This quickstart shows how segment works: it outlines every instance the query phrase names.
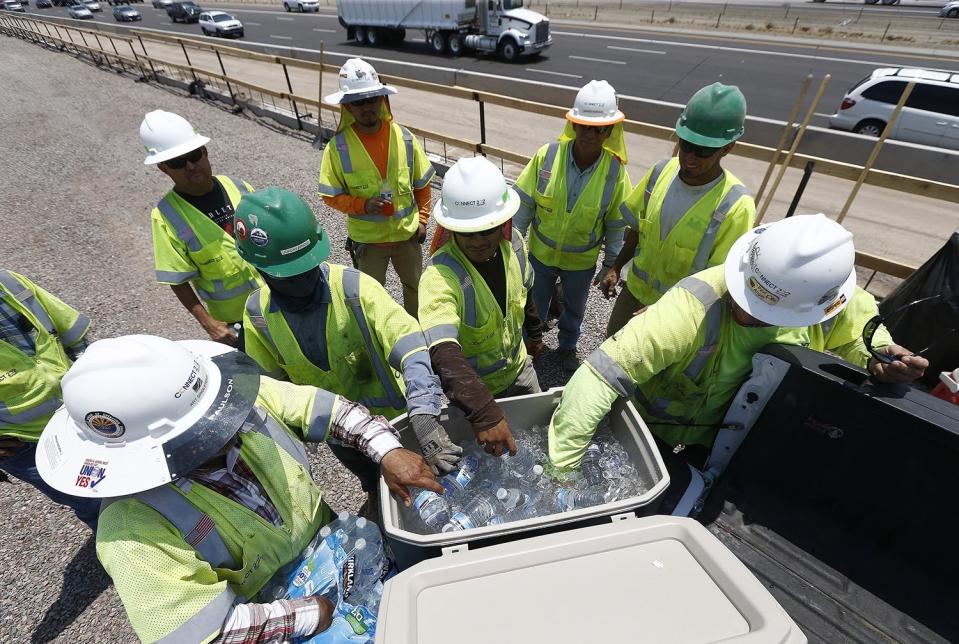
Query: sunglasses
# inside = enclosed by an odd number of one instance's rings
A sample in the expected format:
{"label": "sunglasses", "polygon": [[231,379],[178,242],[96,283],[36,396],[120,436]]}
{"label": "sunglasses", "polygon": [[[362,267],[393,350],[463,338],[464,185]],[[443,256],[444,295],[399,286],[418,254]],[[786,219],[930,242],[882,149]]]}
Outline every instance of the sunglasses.
{"label": "sunglasses", "polygon": [[372,97],[348,102],[350,105],[359,106],[365,106],[374,104],[379,102],[382,97],[378,96]]}
{"label": "sunglasses", "polygon": [[469,238],[473,237],[480,236],[486,237],[498,233],[502,230],[502,226],[498,226],[493,228],[481,231],[471,232],[456,232],[455,234],[462,237]]}
{"label": "sunglasses", "polygon": [[166,161],[164,163],[169,169],[179,170],[184,168],[188,162],[194,164],[198,162],[202,159],[206,152],[205,147],[202,147],[185,154]]}
{"label": "sunglasses", "polygon": [[577,127],[600,135],[605,134],[610,131],[613,127],[613,125],[592,125],[576,124]]}
{"label": "sunglasses", "polygon": [[[918,304],[929,302],[941,298],[941,293],[928,297],[919,299],[899,307],[887,314],[875,316],[868,321],[863,328],[862,339],[869,353],[877,360],[885,364],[889,364],[898,360],[903,356],[892,356],[881,352],[874,348],[873,343],[874,336],[879,327],[887,320]],[[914,356],[924,357],[924,354],[944,340],[952,337],[957,328],[953,328],[924,349],[910,353]]]}
{"label": "sunglasses", "polygon": [[679,138],[679,146],[682,151],[686,153],[691,153],[700,158],[709,158],[713,156],[723,148],[699,146]]}

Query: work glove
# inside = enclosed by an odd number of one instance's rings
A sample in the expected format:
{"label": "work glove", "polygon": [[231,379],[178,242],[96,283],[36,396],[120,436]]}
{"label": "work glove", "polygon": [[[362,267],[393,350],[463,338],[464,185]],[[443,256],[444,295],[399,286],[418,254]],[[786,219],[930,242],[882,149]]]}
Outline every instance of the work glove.
{"label": "work glove", "polygon": [[410,417],[410,423],[421,447],[422,454],[434,473],[439,476],[447,473],[454,469],[461,457],[463,449],[451,441],[446,431],[434,416],[427,414],[418,414]]}

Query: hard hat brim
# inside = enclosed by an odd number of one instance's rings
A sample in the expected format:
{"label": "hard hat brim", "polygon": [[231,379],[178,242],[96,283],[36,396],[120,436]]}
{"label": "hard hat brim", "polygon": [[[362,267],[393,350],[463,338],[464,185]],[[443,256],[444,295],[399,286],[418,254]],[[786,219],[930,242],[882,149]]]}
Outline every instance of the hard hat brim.
{"label": "hard hat brim", "polygon": [[[750,231],[739,238],[732,246],[725,261],[724,268],[725,279],[728,292],[735,302],[751,316],[767,324],[780,327],[797,328],[806,327],[823,322],[839,314],[851,300],[856,286],[856,273],[854,269],[840,288],[835,300],[813,308],[807,312],[797,312],[784,307],[771,305],[754,294],[747,284],[746,270],[748,263],[746,254],[750,244],[759,236],[756,232]],[[837,300],[842,301],[839,306],[834,305]]]}
{"label": "hard hat brim", "polygon": [[144,165],[154,165],[177,157],[202,147],[210,142],[210,138],[197,134],[190,140],[168,149],[147,156],[144,161]]}
{"label": "hard hat brim", "polygon": [[[255,363],[243,353],[233,350],[223,353],[224,345],[207,341],[184,341],[180,343],[202,358],[212,363],[218,382],[210,382],[209,392],[196,403],[202,411],[197,419],[182,421],[187,427],[174,425],[167,433],[171,438],[165,441],[160,437],[154,442],[136,446],[119,443],[97,443],[85,438],[86,430],[76,425],[64,406],[55,413],[44,429],[37,448],[37,468],[44,481],[57,490],[70,495],[87,498],[109,498],[134,494],[158,487],[187,474],[211,458],[225,446],[249,417],[257,397],[261,372]],[[79,484],[81,470],[92,464],[102,467],[104,476],[92,486]]]}
{"label": "hard hat brim", "polygon": [[507,199],[502,208],[494,213],[473,220],[464,220],[447,216],[441,200],[434,205],[432,215],[438,225],[449,231],[463,233],[478,232],[488,230],[503,224],[511,219],[519,209],[521,203],[518,193],[511,187],[507,187]]}
{"label": "hard hat brim", "polygon": [[677,120],[675,130],[677,137],[695,145],[707,147],[720,148],[736,141],[743,135],[744,129],[730,137],[709,137],[697,133],[681,123],[681,120]]}
{"label": "hard hat brim", "polygon": [[571,122],[582,125],[593,126],[613,125],[621,122],[625,120],[625,114],[618,110],[613,117],[605,118],[593,118],[577,116],[571,108],[566,115],[566,119]]}
{"label": "hard hat brim", "polygon": [[322,225],[317,224],[317,232],[321,234],[320,238],[311,250],[305,254],[289,262],[267,265],[261,265],[253,258],[243,257],[258,270],[273,277],[286,278],[302,274],[312,269],[328,258],[330,246],[328,235],[323,232]]}
{"label": "hard hat brim", "polygon": [[397,94],[398,90],[393,86],[384,84],[380,87],[372,90],[345,91],[340,91],[327,95],[324,99],[325,103],[333,105],[340,105],[349,103],[354,101],[377,96],[387,96]]}

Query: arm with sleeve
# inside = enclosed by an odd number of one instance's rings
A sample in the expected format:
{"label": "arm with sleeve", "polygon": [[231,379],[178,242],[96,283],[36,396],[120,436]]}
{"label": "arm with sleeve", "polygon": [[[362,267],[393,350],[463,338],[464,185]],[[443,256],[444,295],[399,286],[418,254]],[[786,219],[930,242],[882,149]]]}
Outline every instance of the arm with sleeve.
{"label": "arm with sleeve", "polygon": [[24,276],[11,272],[24,286],[32,292],[42,307],[47,313],[59,337],[61,343],[70,357],[74,360],[87,346],[86,336],[91,324],[90,319],[62,301]]}
{"label": "arm with sleeve", "polygon": [[414,137],[412,141],[414,157],[412,182],[415,200],[419,213],[419,223],[425,226],[429,220],[431,212],[432,191],[430,187],[430,183],[435,175],[435,169],[425,153],[418,139]]}
{"label": "arm with sleeve", "polygon": [[556,471],[565,472],[578,466],[597,427],[618,397],[630,398],[637,384],[646,382],[672,365],[686,359],[701,346],[705,331],[700,328],[705,311],[701,302],[685,289],[673,288],[641,315],[634,317],[620,332],[608,339],[590,355],[566,386],[561,402],[550,423],[548,439],[550,463]]}
{"label": "arm with sleeve", "polygon": [[605,246],[603,266],[608,269],[613,266],[619,254],[622,250],[625,242],[626,222],[621,211],[621,206],[630,193],[632,187],[626,166],[621,164],[619,177],[608,210],[605,214]]}
{"label": "arm with sleeve", "polygon": [[525,236],[534,217],[536,211],[535,194],[540,170],[547,146],[543,146],[531,159],[520,174],[513,186],[520,198],[520,209],[513,215],[512,226]]}
{"label": "arm with sleeve", "polygon": [[156,280],[161,283],[173,286],[187,283],[199,276],[199,270],[190,257],[185,245],[178,237],[164,217],[155,209],[151,216],[151,222],[155,264]]}
{"label": "arm with sleeve", "polygon": [[[824,339],[824,349],[833,352],[852,364],[866,368],[872,356],[868,351],[862,338],[863,327],[873,317],[879,314],[875,297],[857,286],[850,301],[837,318]],[[895,343],[885,326],[880,325],[873,337],[873,346],[878,349]]]}

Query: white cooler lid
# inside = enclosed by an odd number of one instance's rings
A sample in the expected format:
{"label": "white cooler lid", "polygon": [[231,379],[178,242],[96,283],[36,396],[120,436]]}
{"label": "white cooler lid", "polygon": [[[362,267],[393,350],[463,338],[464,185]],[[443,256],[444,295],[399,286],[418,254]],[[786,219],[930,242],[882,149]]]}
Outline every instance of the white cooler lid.
{"label": "white cooler lid", "polygon": [[726,547],[698,522],[686,518],[659,516],[638,519],[629,514],[612,517],[611,523],[509,542],[472,551],[463,546],[446,548],[442,557],[426,560],[392,578],[385,586],[377,627],[376,644],[484,644],[575,643],[607,641],[646,642],[656,644],[725,642],[739,644],[806,643],[806,638],[766,589]]}

